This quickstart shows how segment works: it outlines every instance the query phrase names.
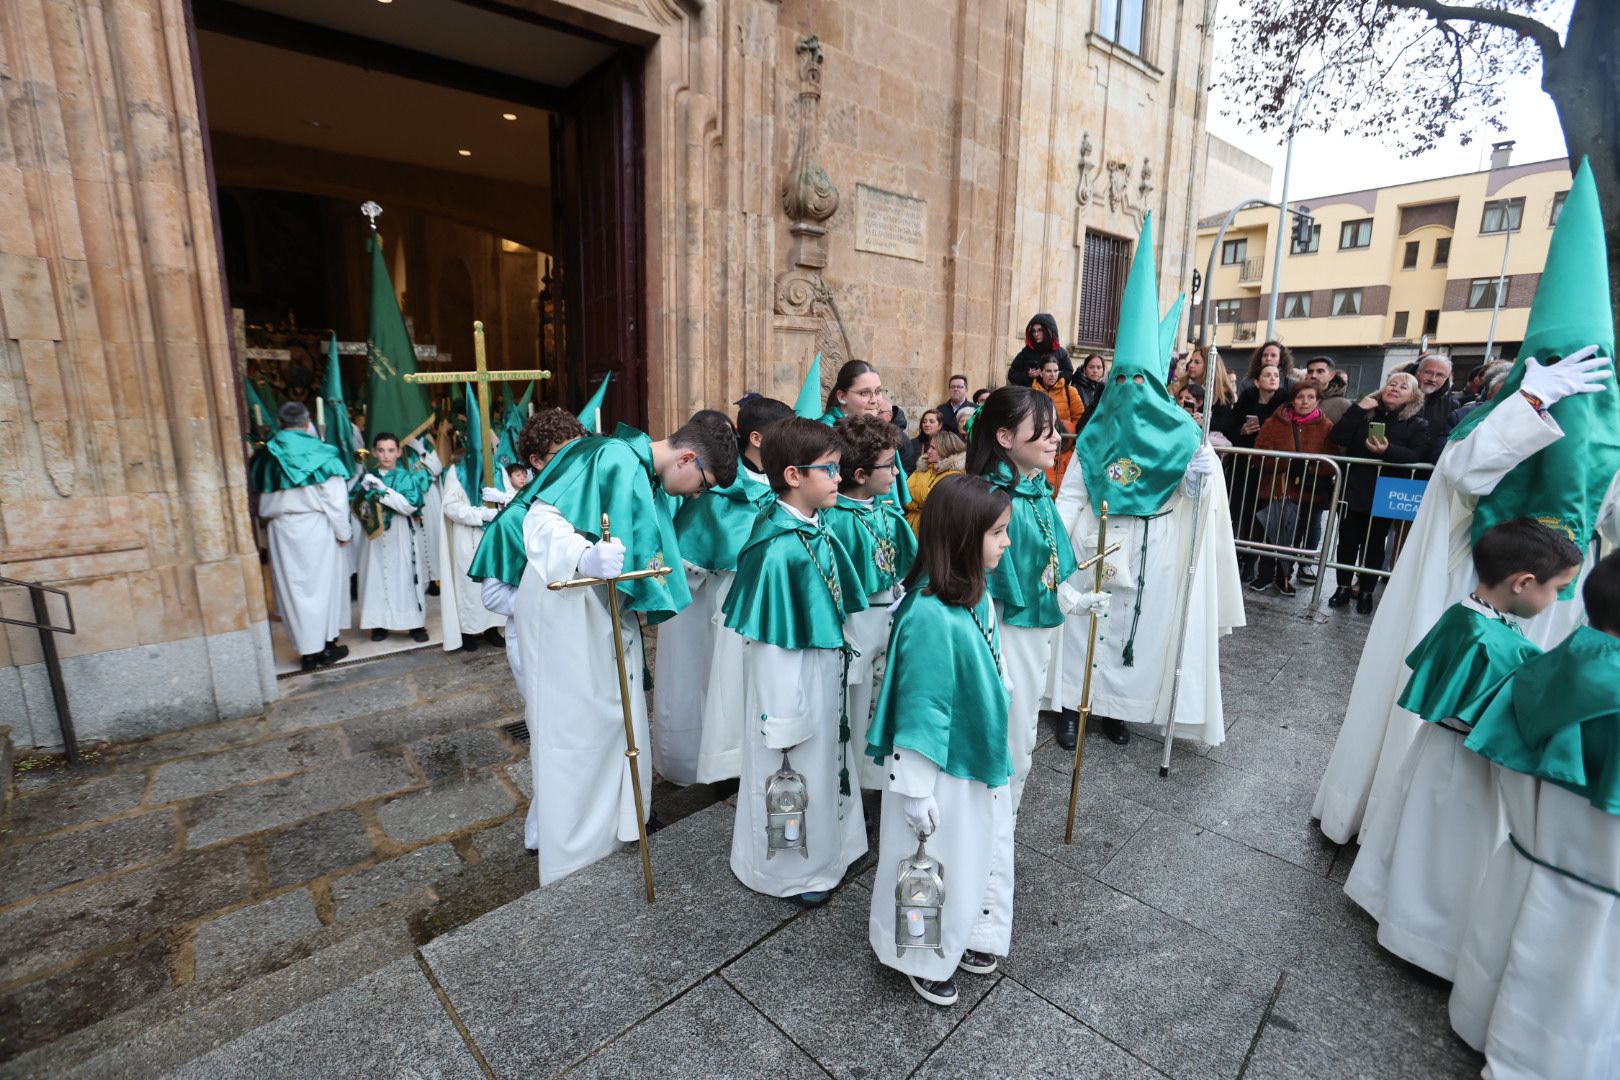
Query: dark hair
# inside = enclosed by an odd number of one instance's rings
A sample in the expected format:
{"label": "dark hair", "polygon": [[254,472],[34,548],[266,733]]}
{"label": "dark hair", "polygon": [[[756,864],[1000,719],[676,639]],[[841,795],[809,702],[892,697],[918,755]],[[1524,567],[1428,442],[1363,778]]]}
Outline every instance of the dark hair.
{"label": "dark hair", "polygon": [[532,468],[531,459],[544,459],[558,447],[573,439],[587,436],[589,432],[573,413],[557,407],[550,407],[539,410],[525,421],[517,439],[517,452],[522,464]]}
{"label": "dark hair", "polygon": [[1302,379],[1295,382],[1289,392],[1290,405],[1302,392],[1309,392],[1314,394],[1320,404],[1323,388],[1314,381],[1309,379]]}
{"label": "dark hair", "polygon": [[772,423],[794,415],[793,407],[777,399],[756,395],[743,403],[739,408],[737,422],[737,433],[739,444],[746,444],[750,435],[757,431],[761,432]]}
{"label": "dark hair", "polygon": [[1330,356],[1323,355],[1312,356],[1306,364],[1307,369],[1311,364],[1320,363],[1326,364],[1330,371],[1337,371],[1336,365]]}
{"label": "dark hair", "polygon": [[707,409],[699,411],[668,437],[669,444],[676,449],[693,451],[699,458],[703,468],[714,477],[714,487],[727,487],[735,481],[737,470],[738,448],[736,433],[729,418],[718,410]]}
{"label": "dark hair", "polygon": [[780,494],[789,490],[785,477],[786,467],[811,464],[830,451],[842,451],[842,443],[833,428],[814,420],[794,416],[773,423],[764,430],[761,463],[773,490]]}
{"label": "dark hair", "polygon": [[1179,388],[1177,395],[1178,400],[1180,393],[1187,393],[1192,395],[1201,408],[1206,400],[1206,389],[1203,384],[1194,382],[1187,382]]}
{"label": "dark hair", "polygon": [[1279,350],[1280,360],[1278,364],[1280,376],[1285,380],[1293,379],[1294,361],[1292,351],[1279,341],[1271,340],[1263,343],[1252,352],[1248,365],[1247,376],[1250,381],[1255,381],[1262,366],[1261,359],[1267,347],[1275,347]]}
{"label": "dark hair", "polygon": [[389,431],[380,431],[373,436],[371,442],[372,448],[375,449],[381,441],[388,440],[395,442],[396,446],[402,445],[397,435]]}
{"label": "dark hair", "polygon": [[512,472],[523,471],[532,473],[535,471],[527,460],[509,462],[503,467],[510,480]]}
{"label": "dark hair", "polygon": [[855,472],[863,469],[869,474],[874,470],[882,451],[890,449],[899,450],[901,432],[892,424],[875,416],[862,415],[846,417],[837,422],[834,430],[843,444],[840,490],[847,491],[856,487]]}
{"label": "dark hair", "polygon": [[279,407],[277,416],[280,427],[286,429],[301,429],[307,426],[310,420],[310,413],[309,408],[299,401],[286,401]]}
{"label": "dark hair", "polygon": [[837,394],[848,391],[858,377],[867,373],[875,373],[875,368],[867,362],[859,360],[848,360],[840,367],[834,382],[826,397],[825,409],[829,412],[838,405]]}
{"label": "dark hair", "polygon": [[1474,543],[1472,555],[1475,568],[1482,584],[1493,588],[1515,573],[1530,572],[1538,582],[1545,582],[1581,562],[1581,553],[1567,535],[1527,517],[1519,517],[1499,523],[1488,530]]}
{"label": "dark hair", "polygon": [[1026,418],[1033,418],[1036,436],[1043,435],[1056,425],[1055,406],[1048,395],[1027,387],[1008,385],[993,391],[976,418],[968,443],[966,471],[973,476],[984,476],[1002,462],[1012,466],[1010,458],[997,439],[999,429],[1017,430]]}
{"label": "dark hair", "polygon": [[987,396],[991,394],[992,390],[986,387],[981,387],[973,392],[970,399],[975,404],[979,403],[981,395]]}
{"label": "dark hair", "polygon": [[905,591],[911,591],[926,578],[926,592],[953,606],[974,606],[981,600],[987,580],[983,564],[983,538],[1000,516],[1012,506],[1010,493],[975,476],[955,475],[946,478],[931,489],[920,519],[918,554],[904,582]]}
{"label": "dark hair", "polygon": [[948,378],[947,383],[948,386],[955,381],[961,381],[966,387],[968,380],[964,374],[953,374]]}
{"label": "dark hair", "polygon": [[1595,629],[1614,635],[1620,635],[1620,551],[1610,553],[1593,567],[1583,586],[1582,597],[1588,622]]}

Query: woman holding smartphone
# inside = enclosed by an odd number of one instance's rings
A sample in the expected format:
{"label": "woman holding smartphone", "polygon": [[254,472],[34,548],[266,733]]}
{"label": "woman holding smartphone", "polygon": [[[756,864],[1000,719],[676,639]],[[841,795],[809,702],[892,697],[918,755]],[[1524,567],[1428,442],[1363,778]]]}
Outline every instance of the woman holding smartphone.
{"label": "woman holding smartphone", "polygon": [[[1349,457],[1381,459],[1393,465],[1423,462],[1428,438],[1428,424],[1421,414],[1425,398],[1416,377],[1403,372],[1393,372],[1378,393],[1367,396],[1349,409],[1331,431],[1330,439]],[[1342,564],[1381,566],[1391,519],[1371,515],[1379,468],[1364,464],[1351,466],[1345,482],[1346,509],[1339,526],[1337,561]],[[1344,607],[1354,595],[1358,613],[1371,614],[1377,577],[1363,572],[1353,588],[1351,570],[1337,569],[1337,588],[1328,601],[1331,607]],[[1392,471],[1384,468],[1383,475],[1392,475]]]}

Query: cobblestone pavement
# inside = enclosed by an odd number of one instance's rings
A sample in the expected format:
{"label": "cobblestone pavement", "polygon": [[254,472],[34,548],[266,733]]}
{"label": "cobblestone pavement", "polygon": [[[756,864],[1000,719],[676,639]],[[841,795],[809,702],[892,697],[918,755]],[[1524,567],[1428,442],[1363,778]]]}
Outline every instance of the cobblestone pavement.
{"label": "cobblestone pavement", "polygon": [[415,652],[294,681],[298,691],[266,715],[107,750],[73,774],[20,761],[0,858],[0,1076],[618,1076],[634,1070],[689,1075],[1279,1077],[1472,1075],[1480,1062],[1446,1027],[1444,986],[1377,950],[1372,925],[1340,891],[1354,852],[1326,843],[1309,819],[1311,795],[1329,754],[1368,619],[1349,614],[1303,619],[1304,601],[1249,595],[1250,624],[1223,645],[1229,740],[1205,754],[1179,744],[1171,778],[1157,777],[1159,745],[1144,733],[1125,748],[1088,738],[1077,842],[1062,844],[1069,758],[1048,741],[1039,751],[1020,821],[1013,953],[994,977],[962,977],[963,1002],[947,1012],[928,1007],[868,954],[865,923],[875,871],[868,856],[825,908],[807,913],[741,889],[727,869],[731,809],[710,789],[655,788],[654,809],[669,826],[652,839],[660,901],[640,901],[638,860],[627,851],[541,891],[521,843],[527,750],[503,729],[522,716],[502,655]]}

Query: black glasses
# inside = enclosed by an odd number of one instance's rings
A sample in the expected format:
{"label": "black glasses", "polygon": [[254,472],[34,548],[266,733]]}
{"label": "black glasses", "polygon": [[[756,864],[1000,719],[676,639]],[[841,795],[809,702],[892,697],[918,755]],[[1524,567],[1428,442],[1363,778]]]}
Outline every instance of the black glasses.
{"label": "black glasses", "polygon": [[709,476],[701,457],[694,452],[694,462],[699,473],[699,486],[697,494],[701,494],[710,490],[713,486],[709,479]]}

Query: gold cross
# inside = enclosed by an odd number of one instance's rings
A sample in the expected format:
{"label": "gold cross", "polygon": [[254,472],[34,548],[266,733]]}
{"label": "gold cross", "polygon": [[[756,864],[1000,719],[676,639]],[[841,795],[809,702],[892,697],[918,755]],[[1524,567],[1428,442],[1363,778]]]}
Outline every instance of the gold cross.
{"label": "gold cross", "polygon": [[525,381],[549,379],[553,376],[549,370],[537,369],[492,372],[487,369],[484,329],[481,320],[473,323],[475,343],[475,372],[421,372],[404,375],[404,381],[415,384],[437,384],[470,381],[475,383],[480,414],[480,435],[482,442],[483,486],[494,487],[494,446],[491,419],[490,383],[500,381]]}

